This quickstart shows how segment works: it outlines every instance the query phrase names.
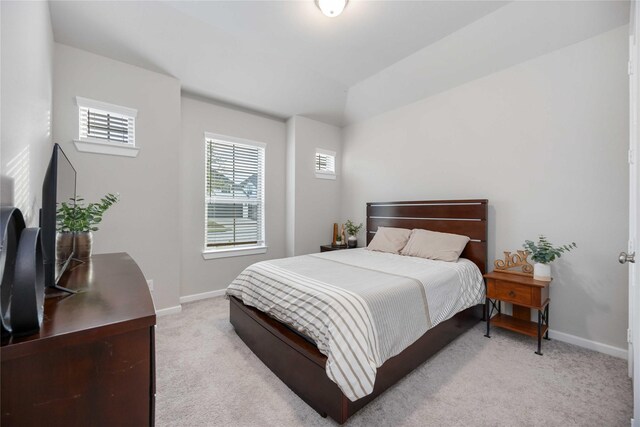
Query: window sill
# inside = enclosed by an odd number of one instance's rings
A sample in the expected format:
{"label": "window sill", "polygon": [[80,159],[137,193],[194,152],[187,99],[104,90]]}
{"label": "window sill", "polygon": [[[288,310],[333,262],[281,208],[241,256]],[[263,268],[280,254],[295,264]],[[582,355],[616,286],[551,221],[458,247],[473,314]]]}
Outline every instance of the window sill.
{"label": "window sill", "polygon": [[137,147],[130,147],[122,145],[118,145],[111,143],[102,142],[87,140],[73,140],[77,151],[98,154],[103,154],[128,157],[137,157],[140,149]]}
{"label": "window sill", "polygon": [[336,179],[336,175],[334,174],[330,174],[320,173],[316,172],[315,174],[316,178],[323,179],[334,180]]}
{"label": "window sill", "polygon": [[263,254],[267,252],[267,246],[252,246],[254,247],[240,248],[236,248],[213,250],[205,250],[202,252],[202,256],[205,260],[221,258],[241,256]]}

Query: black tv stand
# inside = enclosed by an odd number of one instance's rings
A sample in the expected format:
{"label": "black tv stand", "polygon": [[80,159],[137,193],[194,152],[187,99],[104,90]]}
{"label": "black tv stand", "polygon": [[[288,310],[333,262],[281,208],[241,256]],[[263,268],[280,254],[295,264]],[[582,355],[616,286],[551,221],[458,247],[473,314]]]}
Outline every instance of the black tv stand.
{"label": "black tv stand", "polygon": [[77,290],[73,290],[60,286],[56,284],[50,288],[58,290],[71,294],[76,294],[80,292]]}
{"label": "black tv stand", "polygon": [[[86,261],[78,258],[70,258],[68,264],[67,270],[72,270],[78,267],[78,266],[86,263]],[[50,288],[71,294],[76,294],[80,293],[80,290],[73,290],[56,284],[52,286],[50,286]],[[74,265],[71,264],[73,263]]]}

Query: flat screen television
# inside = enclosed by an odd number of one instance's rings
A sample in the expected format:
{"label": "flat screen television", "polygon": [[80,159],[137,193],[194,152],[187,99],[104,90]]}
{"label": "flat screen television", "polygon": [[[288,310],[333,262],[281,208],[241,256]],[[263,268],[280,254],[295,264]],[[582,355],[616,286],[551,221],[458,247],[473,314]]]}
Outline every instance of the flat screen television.
{"label": "flat screen television", "polygon": [[40,214],[41,236],[43,254],[45,281],[45,286],[53,287],[68,291],[70,290],[58,286],[58,281],[69,265],[75,254],[75,240],[72,235],[67,239],[60,239],[57,232],[58,227],[57,214],[62,203],[66,203],[71,207],[75,207],[76,191],[76,172],[71,163],[58,144],[54,144],[52,155],[44,177],[42,199],[42,208]]}

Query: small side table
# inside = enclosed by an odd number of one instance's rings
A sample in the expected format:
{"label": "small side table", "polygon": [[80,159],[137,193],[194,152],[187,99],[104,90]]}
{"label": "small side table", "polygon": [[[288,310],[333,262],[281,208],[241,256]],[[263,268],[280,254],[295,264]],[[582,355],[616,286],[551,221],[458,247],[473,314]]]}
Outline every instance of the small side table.
{"label": "small side table", "polygon": [[[537,349],[536,354],[541,355],[541,341],[543,337],[548,340],[549,316],[549,288],[550,282],[538,281],[529,276],[495,271],[484,275],[486,282],[486,297],[485,310],[487,325],[486,337],[490,338],[490,331],[491,325],[503,328],[537,338]],[[512,316],[502,313],[501,306],[502,301],[512,303]],[[537,310],[537,322],[531,322],[531,309]],[[494,311],[498,313],[492,318]]]}
{"label": "small side table", "polygon": [[349,249],[348,246],[342,247],[334,247],[330,244],[326,245],[321,245],[320,248],[320,252],[325,252],[334,251],[338,250]]}

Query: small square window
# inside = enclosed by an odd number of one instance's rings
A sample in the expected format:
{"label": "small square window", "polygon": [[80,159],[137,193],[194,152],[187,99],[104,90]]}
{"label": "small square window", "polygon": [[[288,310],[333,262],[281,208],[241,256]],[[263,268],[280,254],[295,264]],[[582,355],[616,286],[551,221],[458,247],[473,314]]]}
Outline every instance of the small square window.
{"label": "small square window", "polygon": [[135,138],[135,122],[137,110],[130,108],[80,97],[75,97],[78,106],[79,128],[78,138],[75,142],[77,150],[88,152],[129,156],[134,157],[137,153]]}
{"label": "small square window", "polygon": [[335,167],[336,153],[332,151],[317,148],[315,156],[315,173],[317,178],[326,179],[335,179],[336,175],[335,171]]}

